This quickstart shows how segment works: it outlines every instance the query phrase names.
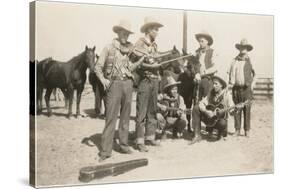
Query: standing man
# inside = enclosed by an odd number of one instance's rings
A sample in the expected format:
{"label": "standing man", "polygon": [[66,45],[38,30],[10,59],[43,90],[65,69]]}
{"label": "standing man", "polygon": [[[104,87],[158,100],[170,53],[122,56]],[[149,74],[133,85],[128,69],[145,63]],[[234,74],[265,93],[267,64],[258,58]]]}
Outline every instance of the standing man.
{"label": "standing man", "polygon": [[200,63],[197,68],[196,70],[195,81],[200,84],[199,85],[199,100],[206,96],[212,88],[212,81],[211,77],[217,70],[215,63],[216,63],[216,58],[217,56],[214,50],[210,47],[213,43],[213,39],[211,35],[206,32],[202,32],[197,34],[196,33],[195,37],[199,44],[199,48],[196,51],[196,56],[198,59]]}
{"label": "standing man", "polygon": [[[252,50],[253,46],[248,43],[246,39],[242,39],[241,42],[236,44],[235,47],[239,50],[239,54],[235,57],[231,65],[229,72],[229,82],[230,86],[233,86],[232,90],[233,100],[235,104],[247,101],[252,99],[252,95],[254,84],[255,72],[252,65],[249,57],[248,52]],[[246,106],[234,116],[235,124],[235,131],[234,136],[239,136],[241,127],[241,117],[242,111],[244,116],[244,126],[245,136],[249,137],[250,123],[251,105]]]}
{"label": "standing man", "polygon": [[[147,152],[148,150],[145,144],[155,146],[159,145],[155,139],[155,133],[157,125],[157,120],[156,116],[157,110],[157,99],[160,77],[158,68],[152,68],[146,67],[143,65],[137,70],[140,80],[138,84],[137,101],[136,129],[136,137],[137,149],[141,152]],[[155,41],[158,34],[158,29],[164,26],[152,17],[146,17],[144,21],[144,25],[141,27],[140,31],[146,35],[140,38],[135,45],[135,49],[140,49],[148,55],[152,57],[157,54],[157,45]],[[157,64],[157,62],[154,62],[149,59],[145,59],[143,63],[152,64]],[[141,57],[141,54],[136,51],[135,54]]]}
{"label": "standing man", "polygon": [[120,111],[119,131],[118,129],[119,135],[120,153],[131,154],[132,152],[128,145],[128,140],[129,122],[130,118],[132,97],[133,87],[133,78],[132,74],[130,70],[130,61],[128,57],[129,52],[132,47],[131,43],[127,41],[130,34],[134,34],[130,29],[130,24],[127,20],[122,20],[119,25],[114,26],[113,31],[117,34],[118,38],[113,39],[112,43],[105,47],[101,53],[97,63],[95,67],[95,72],[97,76],[100,80],[103,86],[106,91],[106,112],[105,127],[101,139],[101,151],[99,152],[100,162],[110,157],[112,152],[113,142],[114,137],[117,118]]}

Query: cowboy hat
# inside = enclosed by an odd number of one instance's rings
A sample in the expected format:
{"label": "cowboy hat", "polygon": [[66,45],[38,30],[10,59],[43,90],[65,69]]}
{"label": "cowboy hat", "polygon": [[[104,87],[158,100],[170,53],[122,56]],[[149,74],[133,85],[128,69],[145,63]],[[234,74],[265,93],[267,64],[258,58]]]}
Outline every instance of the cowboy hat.
{"label": "cowboy hat", "polygon": [[248,43],[247,38],[246,40],[245,38],[241,40],[240,43],[235,44],[235,46],[239,51],[241,48],[245,48],[249,51],[251,51],[253,48],[253,46]]}
{"label": "cowboy hat", "polygon": [[157,27],[159,28],[164,26],[155,19],[156,18],[150,17],[146,17],[144,20],[144,24],[142,26],[140,30],[143,34],[144,33],[148,30],[147,29],[153,26]]}
{"label": "cowboy hat", "polygon": [[119,33],[121,29],[122,30],[123,30],[129,33],[129,34],[133,34],[134,32],[131,31],[131,25],[129,21],[127,20],[121,20],[119,24],[114,26],[113,25],[113,30],[115,33]]}
{"label": "cowboy hat", "polygon": [[227,84],[223,78],[222,80],[223,77],[219,75],[214,75],[213,77],[212,75],[212,80],[218,80],[221,84],[223,89],[226,88]]}
{"label": "cowboy hat", "polygon": [[212,36],[205,31],[203,31],[200,33],[195,34],[195,36],[198,42],[200,38],[204,38],[208,41],[208,45],[211,46],[213,44],[213,40]]}
{"label": "cowboy hat", "polygon": [[179,85],[181,82],[176,82],[174,78],[171,76],[169,76],[165,79],[167,80],[167,84],[163,87],[163,91],[168,91],[166,90],[173,86]]}

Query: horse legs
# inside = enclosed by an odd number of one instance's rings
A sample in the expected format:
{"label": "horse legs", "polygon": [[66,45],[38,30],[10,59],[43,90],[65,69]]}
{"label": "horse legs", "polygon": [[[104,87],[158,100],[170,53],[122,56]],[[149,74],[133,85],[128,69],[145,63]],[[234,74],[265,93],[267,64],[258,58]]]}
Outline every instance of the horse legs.
{"label": "horse legs", "polygon": [[45,100],[48,114],[49,118],[52,114],[52,112],[50,106],[50,96],[52,92],[52,88],[47,88],[45,96]]}
{"label": "horse legs", "polygon": [[61,88],[61,90],[64,96],[65,105],[65,109],[69,108],[68,107],[69,101],[68,97],[67,92],[65,89]]}
{"label": "horse legs", "polygon": [[41,87],[37,87],[37,113],[40,114],[41,114],[42,110],[42,102],[43,88]]}
{"label": "horse legs", "polygon": [[68,96],[69,102],[68,106],[69,110],[68,108],[68,113],[67,117],[70,118],[72,115],[72,106],[73,102],[74,90],[72,89],[68,89]]}
{"label": "horse legs", "polygon": [[77,119],[80,115],[80,103],[82,94],[84,87],[80,87],[82,88],[78,88],[77,91],[76,106],[76,117]]}

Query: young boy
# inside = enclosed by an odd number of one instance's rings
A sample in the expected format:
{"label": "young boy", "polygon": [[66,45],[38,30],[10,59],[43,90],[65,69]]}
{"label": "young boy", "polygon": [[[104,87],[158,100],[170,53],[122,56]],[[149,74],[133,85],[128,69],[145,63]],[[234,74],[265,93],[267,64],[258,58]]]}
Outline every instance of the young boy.
{"label": "young boy", "polygon": [[177,85],[181,83],[180,82],[176,82],[170,75],[167,79],[167,83],[164,87],[163,92],[164,90],[164,94],[159,94],[158,98],[158,102],[157,105],[159,110],[157,114],[157,118],[159,126],[160,127],[162,131],[162,135],[161,139],[164,140],[166,139],[167,130],[172,129],[173,137],[174,138],[182,137],[184,129],[186,126],[186,116],[184,111],[186,110],[186,106],[185,106],[183,98],[178,94],[178,90]]}
{"label": "young boy", "polygon": [[[235,57],[231,65],[229,72],[229,83],[231,87],[232,85],[233,100],[235,104],[247,101],[252,99],[252,94],[254,83],[255,72],[252,65],[249,57],[248,52],[252,50],[253,46],[248,43],[246,39],[242,39],[241,42],[236,44],[235,47],[239,50],[239,54]],[[234,136],[239,136],[241,127],[241,115],[243,111],[244,117],[244,126],[245,136],[249,138],[250,124],[250,117],[251,105],[246,106],[234,116],[235,124],[235,131]]]}

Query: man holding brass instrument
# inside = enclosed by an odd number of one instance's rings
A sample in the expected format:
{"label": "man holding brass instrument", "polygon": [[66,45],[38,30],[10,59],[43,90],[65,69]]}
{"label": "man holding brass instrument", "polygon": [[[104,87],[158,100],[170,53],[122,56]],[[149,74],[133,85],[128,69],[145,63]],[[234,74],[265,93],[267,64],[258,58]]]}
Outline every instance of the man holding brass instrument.
{"label": "man holding brass instrument", "polygon": [[[130,24],[127,20],[122,20],[119,25],[114,26],[113,30],[118,36],[119,38],[113,39],[112,43],[105,47],[101,53],[98,61],[95,67],[96,74],[100,80],[103,85],[106,92],[106,112],[105,127],[101,139],[101,150],[99,154],[101,162],[111,156],[116,123],[120,111],[119,131],[119,137],[120,153],[131,154],[132,152],[128,145],[129,120],[130,120],[131,107],[133,87],[133,79],[132,70],[135,69],[128,58],[133,46],[132,43],[128,42],[128,38],[130,34],[134,34],[130,30]],[[143,56],[139,61],[141,62],[143,60]]]}

